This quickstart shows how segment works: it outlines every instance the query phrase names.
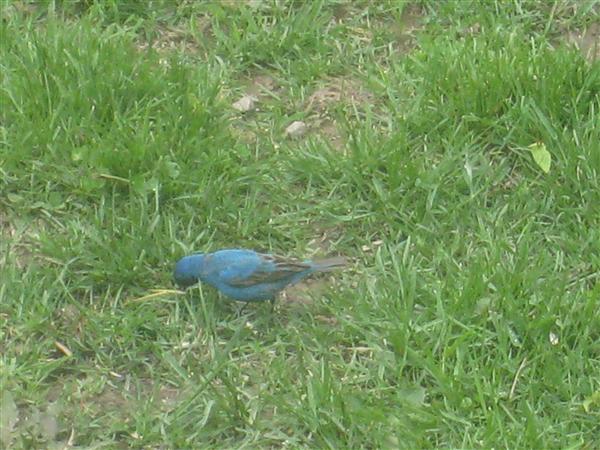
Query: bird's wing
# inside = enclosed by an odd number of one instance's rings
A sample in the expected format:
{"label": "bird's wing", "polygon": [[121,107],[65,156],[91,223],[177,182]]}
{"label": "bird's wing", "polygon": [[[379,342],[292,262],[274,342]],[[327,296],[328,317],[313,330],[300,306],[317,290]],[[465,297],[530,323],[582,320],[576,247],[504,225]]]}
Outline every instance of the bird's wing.
{"label": "bird's wing", "polygon": [[248,287],[265,283],[274,283],[291,277],[295,274],[311,269],[311,265],[298,260],[272,255],[256,253],[257,259],[255,262],[254,269],[251,273],[247,273],[232,277],[228,280],[228,284],[235,287]]}
{"label": "bird's wing", "polygon": [[205,265],[210,273],[210,277],[221,280],[223,282],[227,283],[240,277],[243,278],[251,275],[260,264],[260,260],[255,252],[246,250],[231,249],[217,252],[208,256],[208,259]]}

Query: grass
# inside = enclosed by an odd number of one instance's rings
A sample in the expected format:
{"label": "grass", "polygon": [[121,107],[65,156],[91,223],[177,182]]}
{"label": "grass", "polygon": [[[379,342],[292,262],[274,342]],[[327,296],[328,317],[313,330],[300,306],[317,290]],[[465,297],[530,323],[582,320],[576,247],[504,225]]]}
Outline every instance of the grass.
{"label": "grass", "polygon": [[[595,28],[600,18],[598,2],[337,2],[6,2],[2,3],[0,147],[0,358],[2,446],[12,448],[598,448],[600,437],[600,62],[569,43],[568,36]],[[301,256],[347,255],[353,262],[346,271],[317,279],[292,290],[272,314],[267,303],[241,308],[204,285],[180,295],[154,289],[172,289],[172,264],[185,253],[233,246]],[[538,142],[551,154],[551,168],[547,174],[533,161],[529,146]],[[257,108],[242,114],[231,106],[246,93],[258,97]],[[284,131],[295,120],[308,124],[307,134],[291,139]]]}

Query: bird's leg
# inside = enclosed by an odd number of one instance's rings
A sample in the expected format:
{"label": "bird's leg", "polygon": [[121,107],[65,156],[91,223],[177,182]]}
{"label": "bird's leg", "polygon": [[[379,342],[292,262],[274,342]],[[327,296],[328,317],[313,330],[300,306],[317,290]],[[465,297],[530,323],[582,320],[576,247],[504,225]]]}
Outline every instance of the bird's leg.
{"label": "bird's leg", "polygon": [[248,302],[244,302],[244,304],[238,311],[238,316],[239,318],[247,307],[249,303]]}
{"label": "bird's leg", "polygon": [[271,312],[272,314],[275,310],[275,304],[276,298],[274,295],[269,301],[271,304]]}

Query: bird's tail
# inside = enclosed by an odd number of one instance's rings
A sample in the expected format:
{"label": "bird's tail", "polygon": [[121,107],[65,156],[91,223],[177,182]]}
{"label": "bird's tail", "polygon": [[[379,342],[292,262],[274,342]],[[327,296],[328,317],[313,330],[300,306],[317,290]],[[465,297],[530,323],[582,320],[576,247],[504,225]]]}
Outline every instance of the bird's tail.
{"label": "bird's tail", "polygon": [[339,257],[335,257],[319,260],[313,261],[313,265],[316,271],[322,272],[326,272],[338,269],[343,267],[347,265],[347,259],[341,256],[337,256]]}

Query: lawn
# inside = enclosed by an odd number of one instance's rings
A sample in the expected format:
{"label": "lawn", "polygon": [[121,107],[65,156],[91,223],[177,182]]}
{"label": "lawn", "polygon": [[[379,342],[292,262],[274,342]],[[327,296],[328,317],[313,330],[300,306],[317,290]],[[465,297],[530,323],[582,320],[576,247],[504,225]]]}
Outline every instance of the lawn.
{"label": "lawn", "polygon": [[[425,448],[600,449],[600,3],[596,1],[308,1],[35,1],[1,2],[0,179],[0,447],[9,449],[242,448],[420,449]],[[186,253],[240,247],[305,258],[345,255],[351,261],[345,271],[323,274],[286,291],[273,310],[267,302],[242,306],[201,285],[179,293],[171,282],[174,262]]]}

